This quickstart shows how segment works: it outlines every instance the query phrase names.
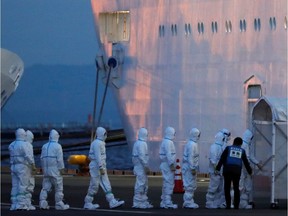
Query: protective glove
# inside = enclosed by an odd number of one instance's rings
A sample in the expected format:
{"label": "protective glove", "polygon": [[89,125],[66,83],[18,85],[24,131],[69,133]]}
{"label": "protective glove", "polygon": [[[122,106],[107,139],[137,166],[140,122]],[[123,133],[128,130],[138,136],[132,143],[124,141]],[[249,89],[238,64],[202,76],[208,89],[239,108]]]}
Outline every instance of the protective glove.
{"label": "protective glove", "polygon": [[144,167],[144,170],[146,174],[149,174],[150,170],[149,167]]}
{"label": "protective glove", "polygon": [[196,169],[192,169],[191,171],[193,176],[197,174],[197,173]]}
{"label": "protective glove", "polygon": [[104,168],[100,168],[100,174],[103,175],[105,174],[105,169]]}
{"label": "protective glove", "polygon": [[173,173],[176,169],[175,167],[174,164],[171,164],[170,167],[170,169]]}
{"label": "protective glove", "polygon": [[215,169],[214,174],[216,175],[220,175],[220,171],[219,171]]}
{"label": "protective glove", "polygon": [[64,169],[60,169],[59,171],[61,175],[64,175],[65,173],[65,169],[63,168]]}

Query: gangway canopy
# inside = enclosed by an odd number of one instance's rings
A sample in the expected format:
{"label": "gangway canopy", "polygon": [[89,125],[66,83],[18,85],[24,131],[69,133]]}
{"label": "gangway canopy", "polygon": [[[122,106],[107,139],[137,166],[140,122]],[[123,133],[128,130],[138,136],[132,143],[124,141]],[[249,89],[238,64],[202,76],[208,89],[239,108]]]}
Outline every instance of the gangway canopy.
{"label": "gangway canopy", "polygon": [[271,196],[271,207],[276,207],[280,199],[287,199],[287,105],[288,101],[287,98],[261,97],[254,106],[252,112],[252,121],[254,136],[254,149],[255,157],[264,164],[263,171],[255,172],[254,185],[262,186],[262,191],[264,187]]}
{"label": "gangway canopy", "polygon": [[267,97],[263,97],[259,99],[259,100],[254,106],[252,114],[253,118],[253,120],[267,121],[286,122],[287,122],[287,98],[279,98]]}

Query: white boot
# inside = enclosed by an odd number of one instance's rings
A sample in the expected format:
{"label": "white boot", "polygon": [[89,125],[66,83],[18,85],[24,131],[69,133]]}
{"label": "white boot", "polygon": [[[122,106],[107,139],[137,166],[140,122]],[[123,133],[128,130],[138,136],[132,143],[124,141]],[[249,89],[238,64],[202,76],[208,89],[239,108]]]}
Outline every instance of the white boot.
{"label": "white boot", "polygon": [[221,209],[225,209],[226,207],[226,202],[225,202],[219,205],[220,210]]}
{"label": "white boot", "polygon": [[86,203],[84,205],[84,209],[93,210],[98,209],[100,206],[98,204]]}
{"label": "white boot", "polygon": [[28,210],[36,210],[36,207],[31,204],[28,206]]}
{"label": "white boot", "polygon": [[16,204],[11,204],[10,211],[12,211],[16,210]]}
{"label": "white boot", "polygon": [[[209,201],[210,202],[206,202],[205,208],[210,209],[217,209],[218,208],[214,203]],[[185,208],[185,205],[182,206]]]}
{"label": "white boot", "polygon": [[40,209],[47,210],[51,207],[49,206],[47,201],[45,200],[41,200],[39,204]]}
{"label": "white boot", "polygon": [[65,210],[69,209],[70,206],[68,204],[64,204],[63,201],[59,201],[61,202],[57,202],[55,205],[55,209],[58,210]]}
{"label": "white boot", "polygon": [[123,200],[119,200],[119,201],[115,199],[113,199],[109,202],[109,206],[112,210],[112,208],[116,208],[123,205],[125,202]]}
{"label": "white boot", "polygon": [[28,210],[28,206],[24,204],[16,204],[16,210]]}
{"label": "white boot", "polygon": [[189,203],[187,203],[183,205],[183,209],[184,208],[196,209],[199,208],[199,205],[193,202]]}
{"label": "white boot", "polygon": [[134,203],[132,207],[132,208],[147,209],[153,208],[153,205],[151,204],[147,201],[140,203]]}
{"label": "white boot", "polygon": [[168,203],[165,203],[164,201],[161,201],[160,206],[160,208],[169,209],[177,209],[178,207],[178,205],[176,204],[171,203],[173,202]]}

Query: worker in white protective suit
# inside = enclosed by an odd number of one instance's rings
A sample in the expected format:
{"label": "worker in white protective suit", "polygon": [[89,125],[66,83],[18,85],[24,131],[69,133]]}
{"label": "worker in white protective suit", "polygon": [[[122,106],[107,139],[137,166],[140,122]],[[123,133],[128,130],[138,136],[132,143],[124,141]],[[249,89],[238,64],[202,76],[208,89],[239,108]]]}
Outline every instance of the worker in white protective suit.
{"label": "worker in white protective suit", "polygon": [[29,187],[30,173],[35,170],[36,170],[35,165],[33,151],[32,154],[29,150],[29,143],[26,142],[26,131],[22,128],[18,128],[15,133],[17,139],[9,145],[10,160],[11,174],[12,178],[11,201],[11,206],[10,210],[35,210],[35,207],[31,205],[31,197],[28,188]]}
{"label": "worker in white protective suit", "polygon": [[[223,128],[223,129],[219,131],[223,133],[225,138],[224,140],[224,144],[222,148],[222,151],[224,151],[224,150],[227,146],[231,146],[232,144],[228,142],[231,140],[231,133],[227,128]],[[230,190],[231,198],[231,204],[232,202],[231,206],[233,207],[234,199],[234,190],[232,184],[231,187],[231,192]],[[225,207],[226,209],[226,202],[223,204],[221,204],[220,208],[224,208]],[[223,179],[223,183],[224,185],[224,181]]]}
{"label": "worker in white protective suit", "polygon": [[49,142],[42,146],[41,157],[41,163],[42,167],[43,175],[42,189],[40,193],[40,201],[39,205],[40,209],[48,209],[50,208],[47,201],[48,192],[52,191],[52,186],[54,186],[55,192],[55,210],[65,210],[69,209],[69,204],[64,204],[63,200],[64,196],[63,191],[63,179],[62,175],[64,172],[64,166],[62,146],[58,143],[60,135],[56,130],[52,129],[49,135]]}
{"label": "worker in white protective suit", "polygon": [[185,146],[184,148],[183,157],[182,173],[183,177],[183,184],[185,192],[183,196],[183,208],[190,208],[194,209],[199,208],[199,205],[194,202],[194,193],[197,188],[197,173],[199,170],[199,153],[197,140],[198,141],[200,137],[200,131],[196,128],[192,128],[190,131],[189,136],[189,140]]}
{"label": "worker in white protective suit", "polygon": [[224,133],[220,132],[218,132],[215,136],[215,142],[211,145],[209,155],[209,166],[208,170],[210,178],[210,180],[206,196],[206,205],[205,207],[209,209],[223,208],[227,207],[226,206],[224,191],[224,179],[222,174],[222,170],[221,170],[219,175],[215,175],[215,169],[221,157],[221,155],[223,151],[223,147],[225,139],[225,137]]}
{"label": "worker in white protective suit", "polygon": [[[28,189],[29,193],[26,194],[29,208],[29,210],[35,210],[36,208],[32,205],[31,201],[33,192],[34,192],[35,183],[35,179],[34,175],[36,174],[36,167],[32,170],[31,168],[29,175],[30,175]],[[32,143],[33,143],[34,138],[34,134],[29,130],[27,130],[26,133],[26,141],[28,142],[28,146],[27,147],[29,151],[29,154],[34,156],[33,147]]]}
{"label": "worker in white protective suit", "polygon": [[[239,185],[240,193],[241,193],[240,198],[240,203],[239,208],[246,209],[252,209],[254,204],[253,201],[253,193],[252,189],[253,185],[252,176],[248,174],[246,169],[242,168],[242,171]],[[253,134],[248,128],[243,134],[243,142],[241,147],[245,150],[249,163],[257,166],[259,170],[262,170],[262,165],[254,156],[251,151],[251,147],[253,138]]]}
{"label": "worker in white protective suit", "polygon": [[164,208],[167,209],[169,208],[176,209],[178,208],[177,204],[173,204],[171,197],[174,187],[174,178],[176,167],[176,155],[175,146],[173,141],[175,137],[175,129],[172,127],[167,127],[165,131],[165,135],[162,141],[159,151],[159,155],[161,160],[160,169],[162,173],[162,177],[163,181],[160,208]]}
{"label": "worker in white protective suit", "polygon": [[147,195],[148,189],[148,179],[147,175],[149,172],[148,162],[149,160],[147,143],[146,143],[148,136],[148,132],[146,128],[140,128],[138,132],[138,139],[134,144],[132,152],[132,160],[134,167],[133,171],[135,176],[136,176],[136,180],[134,190],[133,204],[133,208],[137,208],[144,209],[153,208],[153,206],[149,203]]}
{"label": "worker in white protective suit", "polygon": [[94,195],[98,192],[99,184],[105,193],[107,202],[109,203],[109,208],[115,208],[120,206],[124,204],[124,201],[115,199],[115,198],[112,192],[112,188],[107,174],[106,165],[106,154],[105,141],[107,137],[107,131],[102,127],[98,127],[96,130],[96,139],[91,143],[89,153],[89,157],[90,161],[89,166],[91,179],[90,177],[90,183],[87,194],[84,201],[85,201],[84,208],[90,210],[94,210],[100,207],[98,204],[93,204]]}

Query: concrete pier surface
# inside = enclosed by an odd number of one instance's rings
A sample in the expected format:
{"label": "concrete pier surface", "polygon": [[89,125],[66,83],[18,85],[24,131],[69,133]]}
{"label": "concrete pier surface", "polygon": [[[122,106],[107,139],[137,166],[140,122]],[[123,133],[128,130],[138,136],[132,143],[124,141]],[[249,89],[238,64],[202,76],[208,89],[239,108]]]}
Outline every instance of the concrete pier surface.
{"label": "concrete pier surface", "polygon": [[255,191],[255,209],[247,210],[240,209],[238,210],[233,209],[229,210],[223,209],[205,209],[205,196],[209,182],[209,178],[199,178],[197,191],[194,198],[195,202],[199,204],[200,208],[198,209],[182,209],[183,199],[183,194],[173,194],[172,200],[178,204],[178,209],[174,210],[160,209],[160,201],[162,182],[162,176],[149,176],[149,188],[148,197],[155,208],[146,210],[140,209],[133,209],[132,207],[135,177],[132,175],[109,175],[113,191],[115,197],[125,201],[125,205],[115,209],[109,209],[108,203],[106,202],[105,195],[100,187],[98,193],[95,197],[94,202],[99,204],[100,208],[96,210],[83,210],[84,200],[89,184],[90,176],[84,176],[64,175],[64,201],[70,205],[70,209],[65,211],[58,211],[54,209],[54,191],[50,192],[48,199],[50,207],[50,210],[40,210],[38,205],[43,175],[35,175],[36,184],[33,196],[33,203],[36,207],[36,211],[10,211],[10,201],[11,177],[9,173],[1,173],[1,215],[5,216],[12,215],[30,216],[39,215],[68,216],[91,215],[175,215],[189,215],[210,216],[217,215],[221,216],[226,215],[244,215],[263,216],[267,215],[287,216],[287,200],[280,200],[278,209],[270,209],[270,197],[267,192]]}

